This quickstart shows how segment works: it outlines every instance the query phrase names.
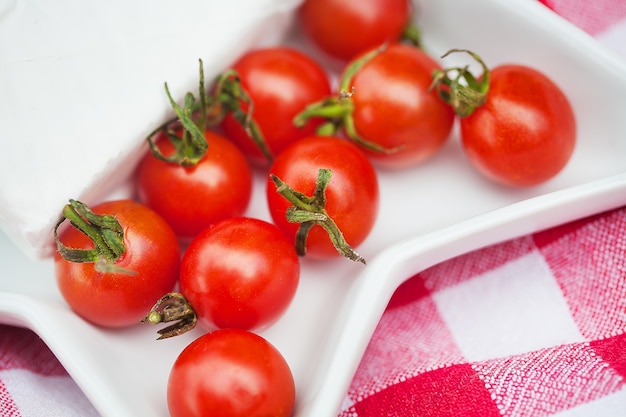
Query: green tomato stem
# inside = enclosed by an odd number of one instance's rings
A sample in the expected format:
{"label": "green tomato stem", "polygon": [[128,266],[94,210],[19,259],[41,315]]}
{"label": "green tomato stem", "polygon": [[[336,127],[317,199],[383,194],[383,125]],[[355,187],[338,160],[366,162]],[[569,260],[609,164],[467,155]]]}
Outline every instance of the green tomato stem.
{"label": "green tomato stem", "polygon": [[355,252],[345,239],[340,229],[326,211],[326,198],[325,191],[330,181],[332,174],[331,169],[319,169],[313,196],[308,196],[295,190],[274,174],[270,174],[270,178],[274,182],[277,192],[289,201],[292,205],[286,212],[286,221],[293,223],[299,223],[300,225],[296,234],[295,247],[299,256],[306,256],[306,242],[308,234],[313,226],[318,225],[326,231],[335,249],[346,258],[365,264],[365,259]]}
{"label": "green tomato stem", "polygon": [[435,88],[440,97],[451,106],[459,117],[465,117],[470,115],[479,107],[483,105],[486,100],[489,89],[490,79],[490,74],[489,69],[479,55],[469,50],[463,49],[451,49],[442,56],[443,59],[452,53],[467,53],[482,66],[482,73],[480,78],[476,78],[469,70],[467,66],[463,67],[454,67],[433,71],[433,81],[430,88]]}
{"label": "green tomato stem", "polygon": [[353,110],[352,101],[343,100],[339,97],[329,97],[317,102],[312,103],[305,107],[305,109],[295,116],[292,123],[297,127],[303,127],[311,118],[316,117],[323,118],[330,124],[334,125],[335,131],[345,117],[349,117]]}
{"label": "green tomato stem", "polygon": [[[235,70],[231,69],[224,72],[217,77],[215,83],[215,87],[211,96],[209,96],[210,104],[207,113],[212,124],[216,125],[222,121],[226,114],[231,113],[235,119],[242,127],[264,155],[268,162],[273,162],[273,155],[267,144],[261,130],[253,117],[254,107],[254,103],[245,89],[241,84],[240,78],[238,74]],[[247,110],[243,110],[241,104],[243,102],[247,104]]]}
{"label": "green tomato stem", "polygon": [[421,30],[415,25],[410,21],[405,27],[402,34],[401,39],[403,42],[414,46],[418,48],[422,48]]}
{"label": "green tomato stem", "polygon": [[[166,94],[177,118],[168,121],[152,132],[147,139],[152,154],[160,160],[185,167],[195,166],[204,156],[208,150],[208,144],[204,135],[207,125],[207,100],[205,94],[203,62],[199,59],[199,91],[200,103],[190,91],[185,96],[183,106],[178,105],[171,95],[167,82],[164,86]],[[175,148],[175,152],[171,155],[166,157],[158,147],[153,138],[158,132],[164,132]],[[173,124],[182,127],[182,135],[178,136],[172,128]]]}
{"label": "green tomato stem", "polygon": [[[70,200],[63,210],[63,217],[54,229],[54,234],[58,252],[65,259],[71,262],[93,262],[106,272],[122,272],[122,269],[110,268],[126,251],[123,229],[115,217],[110,215],[97,215],[85,204],[75,200]],[[72,226],[76,228],[90,238],[94,245],[94,249],[84,249],[70,248],[61,242],[58,235],[58,229],[65,219],[69,220]]]}
{"label": "green tomato stem", "polygon": [[340,92],[345,92],[352,91],[352,81],[355,75],[370,61],[386,49],[388,45],[384,45],[380,47],[372,50],[362,55],[348,65],[345,70],[340,81]]}
{"label": "green tomato stem", "polygon": [[401,149],[400,147],[389,149],[374,142],[363,138],[356,128],[353,116],[354,110],[354,103],[352,99],[353,94],[358,94],[352,85],[352,81],[354,77],[362,67],[386,48],[386,45],[368,52],[350,64],[346,69],[340,83],[340,90],[338,94],[313,103],[309,105],[301,112],[294,117],[293,122],[296,127],[302,127],[312,118],[323,118],[325,121],[317,130],[316,134],[329,136],[336,134],[341,128],[345,132],[347,137],[364,148],[374,152],[386,154],[394,153]]}

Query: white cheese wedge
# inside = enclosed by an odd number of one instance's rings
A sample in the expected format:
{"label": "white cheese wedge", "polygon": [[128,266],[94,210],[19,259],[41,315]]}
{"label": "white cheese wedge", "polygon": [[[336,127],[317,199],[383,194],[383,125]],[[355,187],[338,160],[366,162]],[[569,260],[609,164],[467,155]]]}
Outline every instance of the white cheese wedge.
{"label": "white cheese wedge", "polygon": [[164,89],[166,81],[173,97],[181,102],[186,91],[198,92],[198,59],[203,60],[207,83],[215,75],[226,68],[247,49],[278,42],[288,29],[300,0],[135,0],[129,1],[7,0],[0,5],[0,228],[32,259],[51,255],[53,246],[52,231],[68,198],[75,198],[90,204],[103,198],[128,180],[145,148],[145,136],[173,114]]}

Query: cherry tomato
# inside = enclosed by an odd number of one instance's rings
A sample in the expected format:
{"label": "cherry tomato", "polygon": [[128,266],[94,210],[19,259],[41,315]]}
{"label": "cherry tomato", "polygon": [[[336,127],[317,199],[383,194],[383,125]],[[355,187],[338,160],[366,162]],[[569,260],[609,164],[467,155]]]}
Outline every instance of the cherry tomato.
{"label": "cherry tomato", "polygon": [[276,226],[263,220],[243,217],[236,217],[219,222],[202,231],[189,245],[182,259],[180,279],[180,290],[197,314],[198,322],[206,329],[230,327],[251,330],[269,326],[280,317],[291,303],[298,285],[300,270],[298,257],[292,245]]}
{"label": "cherry tomato", "polygon": [[433,71],[440,68],[439,64],[427,54],[415,46],[395,43],[383,49],[374,49],[361,54],[348,63],[341,78],[340,93],[335,99],[327,99],[311,104],[293,120],[297,126],[310,117],[330,115],[327,120],[335,125],[335,132],[341,131],[360,146],[376,166],[393,169],[417,165],[434,155],[443,145],[449,136],[454,122],[454,111],[439,96],[437,91],[431,89]]}
{"label": "cherry tomato", "polygon": [[551,80],[537,70],[521,65],[503,65],[490,70],[489,88],[485,103],[468,116],[461,118],[460,129],[463,146],[469,159],[478,170],[489,178],[499,183],[512,186],[530,186],[542,183],[555,176],[565,167],[573,152],[576,140],[576,122],[574,113],[570,103],[560,88]]}
{"label": "cherry tomato", "polygon": [[[222,136],[210,130],[206,130],[205,135],[208,145],[208,150],[202,159],[194,166],[186,167],[158,159],[148,152],[142,160],[137,170],[137,183],[139,198],[158,213],[169,223],[180,238],[190,239],[211,224],[227,218],[242,215],[248,207],[252,190],[252,172],[248,162],[241,152],[232,143]],[[171,155],[175,148],[163,133],[156,140],[157,145],[165,156]]]}
{"label": "cherry tomato", "polygon": [[[232,67],[239,75],[241,83],[254,105],[252,115],[260,130],[272,154],[276,156],[290,143],[298,138],[313,134],[322,119],[312,119],[305,126],[298,128],[293,125],[292,119],[308,104],[330,95],[331,91],[329,78],[323,67],[303,52],[287,47],[274,47],[249,51],[236,62]],[[254,165],[266,167],[270,164],[258,146],[232,115],[228,113],[221,124],[226,136],[233,140]],[[241,106],[243,111],[248,111],[248,105],[242,101]]]}
{"label": "cherry tomato", "polygon": [[202,417],[209,416],[232,417],[288,417],[292,415],[295,401],[295,383],[288,364],[280,352],[264,338],[248,331],[237,329],[223,329],[211,332],[199,337],[183,350],[174,363],[169,376],[167,388],[167,396],[168,406],[171,417]]}
{"label": "cherry tomato", "polygon": [[[357,146],[346,140],[331,136],[311,136],[297,141],[283,151],[275,160],[270,169],[270,174],[280,179],[294,190],[307,196],[315,195],[318,176],[320,169],[328,169],[332,173],[324,193],[325,197],[324,210],[337,226],[348,244],[354,249],[363,242],[373,228],[378,213],[379,201],[379,191],[377,175],[370,161]],[[284,196],[278,193],[274,181],[269,178],[266,190],[268,204],[271,216],[274,222],[295,244],[300,224],[288,221],[286,214],[292,205]],[[338,256],[338,251],[324,228],[317,223],[309,230],[306,240],[306,256],[314,258],[325,258]]]}
{"label": "cherry tomato", "polygon": [[432,156],[443,146],[450,134],[454,121],[454,113],[444,101],[439,98],[436,91],[429,91],[432,80],[432,72],[441,66],[421,49],[409,45],[393,44],[364,64],[352,78],[350,85],[355,91],[351,98],[354,104],[353,118],[356,131],[363,140],[372,142],[388,150],[394,149],[398,152],[386,153],[363,148],[377,166],[389,168],[403,168],[421,163]]}
{"label": "cherry tomato", "polygon": [[[96,205],[92,210],[95,214],[113,216],[122,228],[125,251],[113,264],[104,263],[104,270],[94,262],[74,262],[66,260],[57,250],[55,257],[55,275],[61,294],[69,305],[78,315],[95,324],[110,327],[121,327],[139,323],[157,299],[167,292],[172,290],[178,278],[181,252],[177,238],[170,226],[156,213],[144,205],[130,200],[117,200]],[[68,248],[89,250],[94,248],[94,243],[83,233],[74,227],[68,227],[59,234],[59,241]]]}
{"label": "cherry tomato", "polygon": [[308,35],[321,49],[330,55],[340,59],[347,60],[364,51],[399,39],[409,20],[411,10],[408,0],[305,0],[299,12],[299,19]]}

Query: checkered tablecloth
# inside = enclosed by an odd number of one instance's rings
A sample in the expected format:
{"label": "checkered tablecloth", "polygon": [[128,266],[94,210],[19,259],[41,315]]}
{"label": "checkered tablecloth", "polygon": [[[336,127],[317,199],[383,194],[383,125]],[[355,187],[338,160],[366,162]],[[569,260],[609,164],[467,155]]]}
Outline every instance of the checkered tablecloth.
{"label": "checkered tablecloth", "polygon": [[[497,416],[544,417],[626,417],[626,207],[562,226],[483,249],[451,260],[422,272],[409,280],[396,292],[373,337],[343,403],[340,417],[418,416],[423,417],[484,417]],[[44,343],[30,330],[0,325],[0,417],[94,416],[98,414]],[[547,7],[585,30],[610,49],[626,58],[626,0],[543,0]]]}
{"label": "checkered tablecloth", "polygon": [[371,341],[344,402],[342,417],[406,416],[435,417],[463,417],[626,416],[626,208],[617,210],[490,247],[442,263],[411,278],[395,293]]}

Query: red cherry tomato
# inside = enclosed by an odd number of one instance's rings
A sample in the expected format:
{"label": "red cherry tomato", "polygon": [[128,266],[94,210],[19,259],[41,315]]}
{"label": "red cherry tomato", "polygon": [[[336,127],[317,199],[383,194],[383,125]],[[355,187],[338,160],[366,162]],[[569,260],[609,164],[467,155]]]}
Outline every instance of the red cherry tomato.
{"label": "red cherry tomato", "polygon": [[477,108],[468,116],[461,118],[461,132],[462,142],[469,159],[477,169],[489,178],[499,183],[512,186],[530,186],[542,183],[555,176],[565,167],[573,152],[576,140],[576,122],[573,110],[566,96],[554,82],[537,70],[521,65],[503,65],[490,70],[489,89],[485,103]]}
{"label": "red cherry tomato", "polygon": [[[329,169],[333,173],[325,191],[325,211],[334,221],[349,245],[355,248],[363,242],[373,228],[378,213],[379,201],[379,191],[377,175],[370,161],[357,146],[346,140],[330,136],[313,136],[299,140],[283,151],[275,160],[270,169],[270,174],[275,175],[294,190],[307,196],[311,196],[315,193],[317,177],[320,169]],[[275,183],[269,178],[266,191],[269,210],[274,223],[295,243],[300,224],[289,222],[286,218],[286,212],[292,205],[287,199],[277,192]],[[339,253],[331,241],[327,232],[316,224],[309,232],[306,241],[306,256],[314,258],[336,257]]]}
{"label": "red cherry tomato", "polygon": [[[254,106],[252,116],[261,131],[265,141],[274,156],[278,155],[288,144],[297,139],[314,133],[321,120],[312,119],[302,128],[294,127],[292,120],[309,103],[320,100],[331,93],[330,81],[326,72],[317,62],[303,52],[287,47],[274,47],[249,51],[231,67],[239,74],[241,84],[248,94]],[[221,124],[226,136],[232,140],[256,166],[269,166],[268,162],[258,146],[235,119],[232,114],[228,114]],[[245,111],[249,110],[247,104],[242,101],[241,108]]]}
{"label": "red cherry tomato", "polygon": [[[121,327],[139,323],[157,299],[173,289],[178,278],[180,258],[180,248],[176,235],[168,224],[155,212],[142,204],[129,200],[118,200],[103,203],[92,208],[94,213],[111,215],[116,218],[123,230],[123,243],[126,249],[124,253],[112,266],[117,272],[99,272],[93,262],[74,262],[64,259],[57,250],[55,257],[55,273],[59,289],[65,300],[78,315],[95,324],[110,327]],[[88,237],[76,228],[68,227],[59,236],[60,241],[69,248],[82,249],[90,249],[95,246]]]}
{"label": "red cherry tomato", "polygon": [[347,60],[364,51],[399,39],[410,18],[410,6],[408,0],[305,0],[299,12],[299,19],[308,34],[320,49],[337,58]]}
{"label": "red cherry tomato", "polygon": [[[163,217],[181,238],[187,239],[192,238],[209,225],[227,218],[242,215],[248,207],[252,190],[252,173],[248,162],[241,152],[229,141],[220,135],[207,129],[204,133],[208,143],[208,150],[202,159],[194,166],[188,167],[162,161],[148,152],[139,165],[137,173],[137,182],[139,198]],[[157,145],[166,157],[174,153],[174,146],[162,133],[157,140]]]}
{"label": "red cherry tomato", "polygon": [[206,329],[231,327],[250,330],[268,326],[278,319],[291,303],[298,285],[300,269],[298,257],[292,245],[277,227],[270,223],[258,219],[239,217],[225,220],[211,226],[199,234],[189,245],[182,259],[180,279],[180,290],[197,314],[198,322]]}
{"label": "red cherry tomato", "polygon": [[440,68],[439,64],[422,50],[413,46],[401,44],[393,44],[366,62],[352,78],[349,88],[354,88],[354,93],[351,98],[355,107],[352,114],[356,131],[362,139],[390,150],[395,148],[398,152],[386,153],[363,148],[377,166],[388,168],[403,168],[421,163],[432,156],[443,146],[450,134],[454,121],[454,112],[438,95],[436,91],[429,89],[432,82],[432,74],[434,70]]}
{"label": "red cherry tomato", "polygon": [[232,417],[288,417],[292,415],[295,401],[295,385],[292,373],[285,359],[277,349],[262,337],[248,331],[235,329],[225,329],[214,331],[199,337],[183,350],[174,363],[169,376],[167,388],[167,396],[168,406],[171,417],[202,417],[209,416]]}

